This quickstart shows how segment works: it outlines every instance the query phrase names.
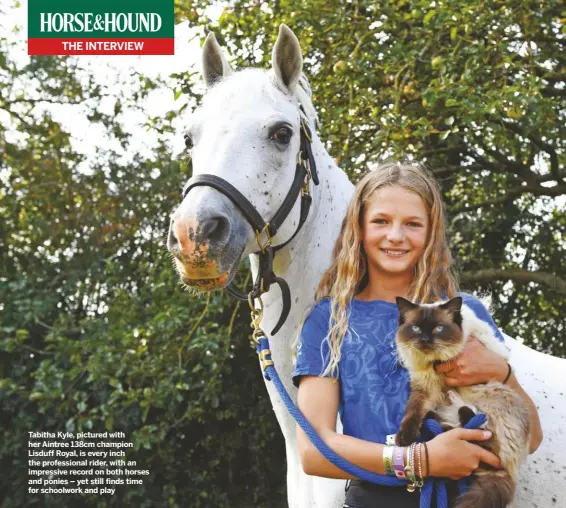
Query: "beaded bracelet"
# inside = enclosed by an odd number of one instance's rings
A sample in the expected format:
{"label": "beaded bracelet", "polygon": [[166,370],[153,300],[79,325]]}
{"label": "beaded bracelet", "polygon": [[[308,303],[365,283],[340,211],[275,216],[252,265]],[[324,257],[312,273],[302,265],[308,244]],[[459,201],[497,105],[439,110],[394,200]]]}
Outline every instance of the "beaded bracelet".
{"label": "beaded bracelet", "polygon": [[422,471],[422,461],[421,452],[422,444],[418,443],[417,453],[419,474],[418,475],[419,479],[416,483],[415,481],[416,486],[421,490],[424,485],[424,479]]}
{"label": "beaded bracelet", "polygon": [[416,443],[412,443],[408,449],[408,457],[407,464],[405,468],[405,473],[408,480],[409,478],[410,482],[406,487],[408,492],[414,492],[416,479],[414,475],[414,452]]}
{"label": "beaded bracelet", "polygon": [[[414,492],[416,488],[422,489],[424,485],[424,479],[422,469],[422,455],[421,451],[422,445],[421,443],[412,443],[408,450],[408,463],[405,469],[406,475],[410,482],[407,486],[407,491]],[[417,464],[415,464],[415,457],[417,460]],[[418,476],[417,473],[417,467],[418,469]]]}

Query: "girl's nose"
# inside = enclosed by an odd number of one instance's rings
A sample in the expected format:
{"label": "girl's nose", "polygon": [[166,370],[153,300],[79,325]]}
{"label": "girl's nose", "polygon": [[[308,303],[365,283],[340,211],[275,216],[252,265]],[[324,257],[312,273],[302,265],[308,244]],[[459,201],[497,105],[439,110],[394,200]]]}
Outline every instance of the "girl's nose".
{"label": "girl's nose", "polygon": [[388,228],[387,237],[388,240],[394,242],[398,242],[403,240],[403,234],[402,227],[399,225],[392,224],[390,228]]}

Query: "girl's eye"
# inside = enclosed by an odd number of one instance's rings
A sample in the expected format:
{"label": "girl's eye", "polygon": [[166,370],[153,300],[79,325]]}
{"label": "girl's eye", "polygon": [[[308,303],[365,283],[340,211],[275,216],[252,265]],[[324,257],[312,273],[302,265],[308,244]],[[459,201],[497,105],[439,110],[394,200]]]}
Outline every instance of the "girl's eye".
{"label": "girl's eye", "polygon": [[384,219],[375,219],[371,222],[378,224],[386,224],[387,221]]}
{"label": "girl's eye", "polygon": [[273,139],[282,144],[289,144],[292,134],[291,130],[287,127],[282,127],[279,129],[271,135],[271,139]]}
{"label": "girl's eye", "polygon": [[422,227],[422,224],[421,224],[417,222],[410,222],[407,224],[411,227]]}
{"label": "girl's eye", "polygon": [[444,327],[439,325],[440,326],[435,327],[434,331],[438,333],[441,333],[443,331]]}
{"label": "girl's eye", "polygon": [[415,333],[420,333],[421,331],[420,327],[419,327],[415,325],[412,326],[412,331]]}

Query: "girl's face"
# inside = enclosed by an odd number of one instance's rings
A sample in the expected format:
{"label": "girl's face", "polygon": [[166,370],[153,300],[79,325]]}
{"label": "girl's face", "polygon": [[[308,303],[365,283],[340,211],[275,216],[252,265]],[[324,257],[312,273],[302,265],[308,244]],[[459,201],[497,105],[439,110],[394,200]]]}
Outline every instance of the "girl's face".
{"label": "girl's face", "polygon": [[413,269],[424,252],[428,235],[429,223],[428,215],[425,204],[419,195],[400,186],[395,185],[383,187],[377,190],[370,199],[365,208],[362,227],[363,237],[362,242],[368,261],[369,274],[379,277],[396,277],[404,275],[411,279],[413,275]]}

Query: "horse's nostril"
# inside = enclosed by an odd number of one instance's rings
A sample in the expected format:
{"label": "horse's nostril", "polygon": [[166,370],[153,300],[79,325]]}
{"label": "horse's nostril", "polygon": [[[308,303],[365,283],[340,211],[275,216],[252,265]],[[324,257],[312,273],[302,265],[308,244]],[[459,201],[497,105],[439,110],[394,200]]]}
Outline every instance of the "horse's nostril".
{"label": "horse's nostril", "polygon": [[200,224],[199,230],[200,236],[208,241],[212,241],[221,239],[224,235],[225,231],[227,230],[228,222],[225,218],[221,217],[215,217],[205,221]]}
{"label": "horse's nostril", "polygon": [[175,237],[172,226],[171,225],[168,232],[167,243],[167,247],[171,252],[175,254],[179,249],[177,238]]}
{"label": "horse's nostril", "polygon": [[222,249],[226,244],[230,236],[231,227],[228,217],[217,213],[214,216],[197,220],[190,218],[178,218],[172,219],[167,237],[167,248],[173,255],[183,262],[188,262],[188,256],[194,256],[193,262],[197,257],[208,256],[212,253],[207,249]]}

